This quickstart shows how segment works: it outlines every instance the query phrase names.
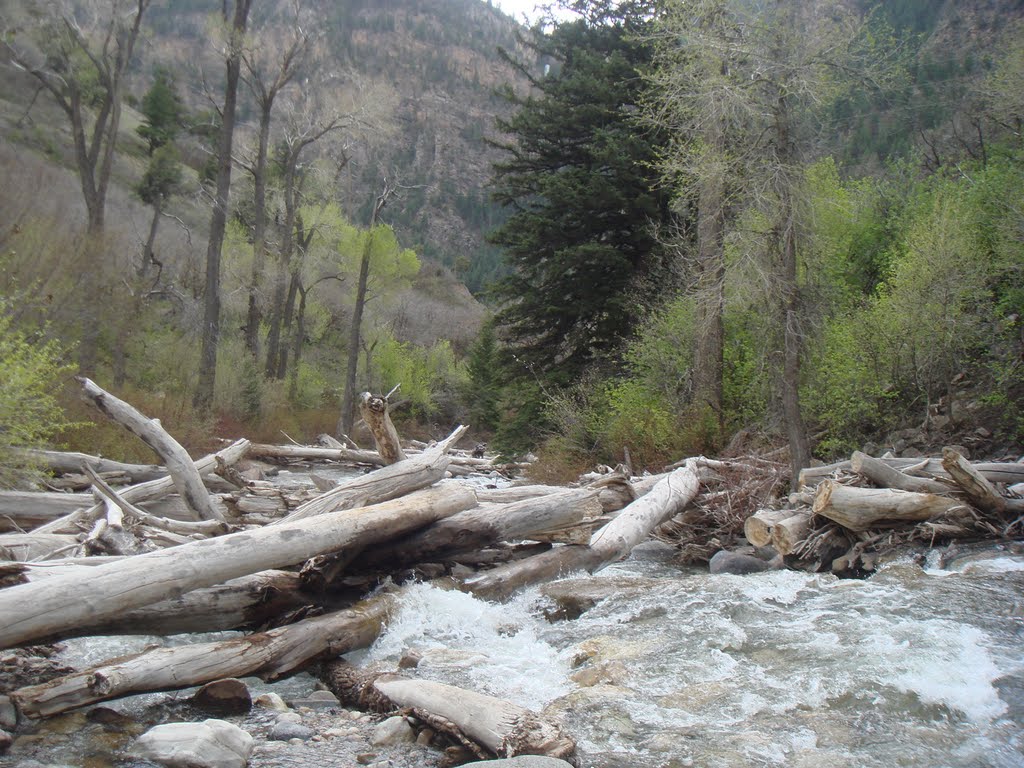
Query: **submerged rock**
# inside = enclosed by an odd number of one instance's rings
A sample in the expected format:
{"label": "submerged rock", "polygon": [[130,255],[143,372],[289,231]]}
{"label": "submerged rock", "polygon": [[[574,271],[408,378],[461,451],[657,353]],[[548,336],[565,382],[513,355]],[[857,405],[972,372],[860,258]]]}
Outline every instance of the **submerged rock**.
{"label": "submerged rock", "polygon": [[140,737],[133,746],[131,751],[133,755],[167,766],[186,768],[244,768],[254,748],[254,740],[250,734],[234,725],[223,720],[209,719],[199,723],[173,723],[155,726]]}
{"label": "submerged rock", "polygon": [[769,561],[767,561],[755,556],[725,550],[721,550],[712,557],[709,563],[709,569],[712,574],[733,574],[740,575],[780,569],[783,565],[780,557]]}

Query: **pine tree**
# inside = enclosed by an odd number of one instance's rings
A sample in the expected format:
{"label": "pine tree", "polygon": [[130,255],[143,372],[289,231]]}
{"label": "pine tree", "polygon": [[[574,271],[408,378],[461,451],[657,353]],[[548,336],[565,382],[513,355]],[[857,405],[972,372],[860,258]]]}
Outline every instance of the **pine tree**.
{"label": "pine tree", "polygon": [[176,89],[173,74],[165,68],[157,67],[154,82],[142,99],[141,110],[145,120],[135,131],[148,142],[148,149],[150,157],[159,148],[174,141],[182,127],[185,109]]}
{"label": "pine tree", "polygon": [[[663,284],[666,258],[653,233],[653,224],[666,222],[670,216],[668,194],[659,188],[654,162],[662,143],[659,135],[638,125],[635,115],[644,89],[643,71],[650,65],[651,50],[636,37],[647,21],[637,9],[618,10],[615,16],[604,15],[558,25],[547,35],[536,30],[531,46],[541,60],[552,62],[547,75],[533,78],[535,90],[523,98],[508,88],[502,94],[518,111],[510,118],[497,123],[512,139],[501,146],[509,156],[495,166],[495,199],[513,212],[489,239],[503,248],[512,273],[494,289],[502,304],[495,320],[521,365],[554,384],[567,384],[592,364],[609,359],[637,322],[652,287]],[[524,74],[532,75],[527,64],[513,62]]]}

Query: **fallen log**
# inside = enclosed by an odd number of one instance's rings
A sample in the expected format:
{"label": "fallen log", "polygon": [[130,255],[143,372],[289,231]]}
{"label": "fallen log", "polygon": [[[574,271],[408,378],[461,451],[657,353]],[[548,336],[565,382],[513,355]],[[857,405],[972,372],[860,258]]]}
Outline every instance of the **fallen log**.
{"label": "fallen log", "polygon": [[463,435],[468,427],[460,426],[446,439],[425,452],[359,477],[340,483],[336,488],[313,499],[297,508],[275,524],[282,525],[340,509],[353,508],[397,498],[416,490],[433,484],[443,478],[448,465],[447,449]]}
{"label": "fallen log", "polygon": [[0,534],[0,560],[10,560],[23,562],[46,557],[61,552],[67,552],[78,547],[79,542],[76,536],[30,532],[31,533]]}
{"label": "fallen log", "polygon": [[615,518],[593,534],[587,546],[567,545],[493,569],[464,581],[463,588],[486,599],[503,599],[522,586],[580,570],[595,571],[614,561],[624,558],[660,524],[682,511],[696,497],[698,490],[698,460],[691,459],[656,483],[651,490],[628,505]]}
{"label": "fallen log", "polygon": [[794,552],[810,531],[811,512],[803,511],[794,513],[790,509],[790,514],[773,525],[771,531],[771,544],[780,555],[788,555]]}
{"label": "fallen log", "polygon": [[827,479],[819,485],[813,506],[813,512],[834,521],[851,531],[864,531],[882,524],[897,522],[921,522],[942,516],[964,506],[962,502],[933,494],[918,493],[887,489],[874,489],[843,485]]}
{"label": "fallen log", "polygon": [[942,465],[974,506],[985,512],[997,515],[1003,515],[1009,512],[1017,514],[1024,513],[1024,499],[1013,499],[1002,496],[988,479],[973,465],[968,462],[956,451],[947,447],[943,449]]}
{"label": "fallen log", "polygon": [[885,461],[867,455],[857,450],[851,457],[851,470],[867,478],[878,487],[914,492],[929,493],[948,493],[952,488],[948,485],[936,480],[908,475]]}
{"label": "fallen log", "polygon": [[321,677],[342,703],[382,711],[409,708],[428,723],[438,718],[453,725],[460,733],[498,757],[513,757],[517,755],[543,755],[561,759],[572,758],[577,747],[557,722],[542,719],[537,713],[504,700],[433,681],[406,678],[400,675],[363,672],[343,660],[325,664]]}
{"label": "fallen log", "polygon": [[[970,465],[990,482],[1009,485],[1024,481],[1024,464],[1009,462],[978,462]],[[877,460],[893,468],[905,471],[912,468],[915,475],[934,478],[950,479],[939,458],[920,459],[914,458],[881,458]],[[812,467],[801,470],[799,477],[799,487],[815,486],[838,471],[852,471],[853,467],[852,461],[848,460],[818,467]]]}
{"label": "fallen log", "polygon": [[405,498],[368,507],[327,514],[312,519],[240,532],[135,556],[93,568],[87,578],[65,577],[0,590],[0,614],[6,618],[6,625],[0,628],[0,647],[9,647],[61,632],[80,623],[98,623],[122,613],[200,588],[252,573],[297,564],[310,558],[349,547],[357,551],[475,505],[475,496],[471,489],[448,486],[422,491]]}
{"label": "fallen log", "polygon": [[271,459],[322,460],[379,466],[383,466],[385,462],[379,454],[373,451],[343,448],[329,448],[293,445],[273,445],[256,443],[251,446],[249,454],[252,458]]}
{"label": "fallen log", "polygon": [[374,395],[369,392],[363,392],[360,397],[359,408],[359,413],[369,429],[373,437],[377,451],[387,466],[406,459],[406,455],[402,449],[397,431],[390,417],[388,399],[391,393],[386,396]]}
{"label": "fallen log", "polygon": [[55,475],[72,474],[79,474],[85,465],[101,475],[114,473],[126,475],[133,484],[166,477],[168,473],[166,467],[156,464],[133,464],[121,462],[102,457],[76,452],[67,452],[33,449],[26,449],[18,453],[28,458],[36,466]]}
{"label": "fallen log", "polygon": [[748,542],[754,546],[761,547],[769,545],[772,539],[772,529],[778,523],[793,515],[793,510],[777,509],[758,510],[744,521],[744,535]]}
{"label": "fallen log", "polygon": [[95,501],[90,494],[79,494],[48,492],[0,491],[0,531],[28,531],[63,518],[80,509],[86,509],[94,506]]}
{"label": "fallen log", "polygon": [[202,520],[224,520],[222,513],[211,502],[199,472],[185,449],[164,430],[157,420],[148,418],[132,406],[107,392],[86,377],[77,377],[86,397],[95,408],[140,438],[161,457],[165,464],[174,486],[188,507]]}

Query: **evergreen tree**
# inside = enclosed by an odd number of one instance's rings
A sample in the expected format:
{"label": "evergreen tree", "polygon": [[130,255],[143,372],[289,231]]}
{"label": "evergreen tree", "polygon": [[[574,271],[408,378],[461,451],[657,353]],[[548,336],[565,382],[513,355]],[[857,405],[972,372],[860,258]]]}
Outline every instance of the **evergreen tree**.
{"label": "evergreen tree", "polygon": [[473,424],[480,429],[491,430],[496,428],[499,420],[500,374],[498,367],[499,353],[493,321],[488,319],[483,325],[479,335],[468,352],[467,363],[469,379],[466,396],[470,404],[470,417]]}
{"label": "evergreen tree", "polygon": [[143,98],[141,106],[144,122],[136,129],[138,134],[148,142],[150,157],[159,148],[174,141],[182,127],[185,110],[184,106],[177,92],[173,74],[165,68],[160,67],[156,69],[154,82]]}
{"label": "evergreen tree", "polygon": [[[512,211],[507,221],[489,236],[492,242],[502,247],[512,271],[494,290],[502,305],[495,319],[521,367],[512,374],[526,375],[526,368],[554,385],[566,385],[594,363],[608,360],[642,315],[641,304],[650,299],[652,286],[663,284],[666,259],[651,226],[669,219],[669,196],[658,187],[654,160],[663,144],[658,133],[640,128],[635,117],[644,86],[643,72],[650,65],[651,51],[637,36],[648,22],[639,8],[628,3],[611,14],[605,10],[576,21],[559,24],[546,34],[536,29],[530,45],[540,60],[552,62],[545,77],[533,77],[535,88],[528,96],[518,96],[508,86],[502,94],[518,111],[497,126],[512,138],[500,146],[509,156],[495,166],[495,199]],[[511,62],[530,77],[531,69],[523,62]]]}

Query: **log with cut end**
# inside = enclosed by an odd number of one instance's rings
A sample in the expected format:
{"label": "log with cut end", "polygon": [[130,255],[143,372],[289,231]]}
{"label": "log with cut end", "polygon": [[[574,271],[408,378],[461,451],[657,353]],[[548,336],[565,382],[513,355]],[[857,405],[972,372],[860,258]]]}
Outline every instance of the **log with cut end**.
{"label": "log with cut end", "polygon": [[258,571],[297,564],[316,556],[348,547],[360,550],[475,505],[475,494],[468,488],[448,486],[422,491],[405,498],[355,510],[346,510],[288,524],[268,526],[131,557],[92,569],[87,578],[65,577],[0,590],[0,614],[6,618],[0,629],[0,647],[9,647],[61,632],[80,623],[97,623],[133,609]]}
{"label": "log with cut end", "polygon": [[781,510],[766,509],[758,511],[746,519],[744,523],[744,535],[748,542],[754,546],[761,547],[769,545],[772,539],[772,529],[775,524],[793,515],[793,510]]}
{"label": "log with cut end", "polygon": [[943,451],[942,465],[973,505],[985,512],[1001,515],[1007,512],[1019,513],[1024,512],[1024,500],[1007,498],[1001,495],[990,481],[973,465],[968,462],[963,456],[953,449],[946,447]]}
{"label": "log with cut end", "polygon": [[794,513],[791,509],[788,516],[773,525],[771,531],[771,544],[780,555],[787,555],[793,553],[810,531],[811,512],[803,511]]}
{"label": "log with cut end", "polygon": [[360,397],[359,410],[361,416],[373,436],[377,450],[385,464],[389,465],[405,459],[406,455],[401,446],[398,433],[390,417],[389,404],[387,396],[374,395],[369,392],[363,392]]}
{"label": "log with cut end", "polygon": [[454,725],[460,733],[498,757],[513,757],[517,755],[543,755],[561,759],[572,758],[577,746],[557,722],[543,718],[534,712],[502,699],[432,681],[408,678],[400,675],[366,673],[343,661],[326,664],[322,678],[343,703],[361,705],[370,702],[374,709],[382,710],[411,708],[417,713],[423,713],[426,720],[436,716]]}
{"label": "log with cut end", "polygon": [[897,522],[921,522],[945,515],[963,506],[962,502],[933,494],[919,493],[887,489],[871,489],[844,485],[827,479],[819,485],[813,507],[814,513],[828,518],[853,531],[864,531],[881,524]]}

